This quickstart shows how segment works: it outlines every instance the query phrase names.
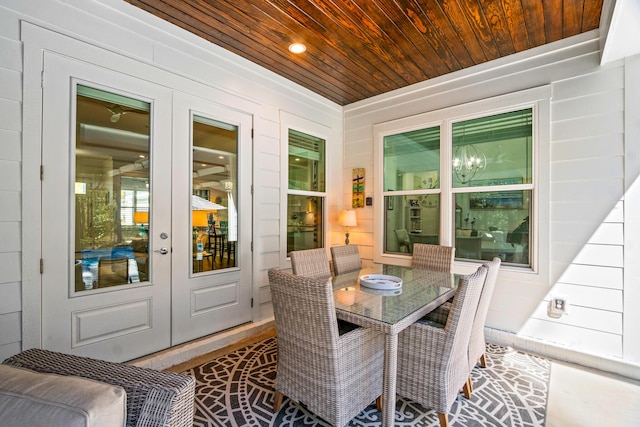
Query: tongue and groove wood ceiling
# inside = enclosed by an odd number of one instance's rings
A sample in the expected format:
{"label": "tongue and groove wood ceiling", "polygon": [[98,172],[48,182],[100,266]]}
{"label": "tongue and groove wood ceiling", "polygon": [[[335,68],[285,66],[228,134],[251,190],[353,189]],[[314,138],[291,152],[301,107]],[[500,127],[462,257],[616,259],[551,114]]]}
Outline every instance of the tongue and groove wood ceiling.
{"label": "tongue and groove wood ceiling", "polygon": [[[603,0],[242,0],[125,0],[136,6],[268,69],[342,106],[383,93],[598,28]],[[307,47],[306,52],[296,55],[289,52],[287,47],[293,42],[303,42]]]}

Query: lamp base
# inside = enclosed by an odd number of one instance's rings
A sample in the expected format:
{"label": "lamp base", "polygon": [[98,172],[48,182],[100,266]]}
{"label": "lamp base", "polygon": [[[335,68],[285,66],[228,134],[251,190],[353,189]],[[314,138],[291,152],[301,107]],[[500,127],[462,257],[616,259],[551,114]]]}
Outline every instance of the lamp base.
{"label": "lamp base", "polygon": [[349,245],[349,233],[347,233],[349,232],[345,233],[345,244],[348,245]]}

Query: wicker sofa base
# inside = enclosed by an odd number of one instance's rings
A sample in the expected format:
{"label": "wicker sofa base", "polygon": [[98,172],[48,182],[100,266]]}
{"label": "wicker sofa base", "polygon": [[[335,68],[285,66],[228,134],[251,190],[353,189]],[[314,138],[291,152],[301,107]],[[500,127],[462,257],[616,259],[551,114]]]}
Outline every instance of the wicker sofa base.
{"label": "wicker sofa base", "polygon": [[39,372],[87,378],[122,387],[127,394],[127,427],[189,427],[193,425],[195,379],[191,376],[169,372],[161,371],[66,354],[40,349],[30,349],[4,360],[3,364],[24,368]]}

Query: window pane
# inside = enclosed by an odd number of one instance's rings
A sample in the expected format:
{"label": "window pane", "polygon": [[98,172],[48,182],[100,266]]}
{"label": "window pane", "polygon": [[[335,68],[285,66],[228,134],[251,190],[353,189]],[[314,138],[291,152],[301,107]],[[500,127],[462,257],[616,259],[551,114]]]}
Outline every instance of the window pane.
{"label": "window pane", "polygon": [[427,189],[434,189],[439,188],[440,154],[440,127],[432,127],[388,136],[384,137],[384,191]]}
{"label": "window pane", "polygon": [[417,195],[393,196],[385,197],[385,239],[384,252],[389,253],[412,253],[414,243],[439,244],[440,214],[440,194],[415,194]]}
{"label": "window pane", "polygon": [[192,235],[192,255],[193,259],[192,272],[198,273],[237,266],[236,255],[236,244],[238,240],[237,172],[238,134],[237,126],[198,116],[193,117],[192,165],[193,187],[191,210],[191,228],[186,231]]}
{"label": "window pane", "polygon": [[[150,103],[78,84],[76,98],[75,189],[75,291],[83,291],[99,287],[117,286],[146,280],[147,248],[147,232],[134,223],[136,205],[131,196],[139,189],[148,190],[149,179]],[[145,211],[148,213],[148,195]]]}
{"label": "window pane", "polygon": [[484,185],[500,185],[500,179],[520,179],[519,183],[532,184],[532,109],[522,110],[454,123],[452,128],[453,142],[452,158],[453,172],[453,188]]}
{"label": "window pane", "polygon": [[288,133],[289,157],[289,168],[288,173],[289,185],[289,189],[325,192],[325,140],[290,129]]}
{"label": "window pane", "polygon": [[490,260],[497,256],[501,258],[503,262],[523,266],[529,266],[530,262],[529,251],[529,238],[530,230],[529,221],[531,201],[531,190],[520,190],[518,191],[502,191],[480,192],[456,194],[455,201],[455,215],[454,220],[456,228],[455,235],[456,259]]}
{"label": "window pane", "polygon": [[297,250],[320,248],[324,246],[323,237],[323,197],[295,195],[289,194],[288,198],[287,253]]}

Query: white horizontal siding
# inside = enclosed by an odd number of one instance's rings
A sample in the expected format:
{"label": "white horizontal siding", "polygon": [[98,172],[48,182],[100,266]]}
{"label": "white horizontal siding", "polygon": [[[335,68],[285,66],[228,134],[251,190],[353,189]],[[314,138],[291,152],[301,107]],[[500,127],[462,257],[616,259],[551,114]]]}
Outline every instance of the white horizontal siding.
{"label": "white horizontal siding", "polygon": [[16,342],[11,343],[4,345],[0,345],[0,359],[5,360],[5,359],[18,353],[21,351],[21,345],[20,340]]}
{"label": "white horizontal siding", "polygon": [[[593,235],[589,237],[589,242],[597,244],[623,245],[624,229],[622,224],[618,224],[602,223],[593,233]],[[551,226],[551,235],[553,235],[556,240],[563,241],[569,240],[580,233],[585,225],[582,223],[577,221],[573,222],[567,221],[558,221]]]}
{"label": "white horizontal siding", "polygon": [[[595,93],[590,93],[584,96],[576,97],[554,102],[554,118],[559,122],[564,120],[571,121],[576,117],[588,117],[597,116],[602,114],[607,115],[610,111],[612,105],[619,106],[623,105],[624,94],[622,82],[616,73],[615,77],[618,78],[617,85],[609,90]],[[561,138],[562,134],[557,136]]]}
{"label": "white horizontal siding", "polygon": [[0,284],[0,295],[2,295],[2,298],[0,298],[0,314],[5,314],[10,313],[17,312],[21,311],[21,301],[20,282],[11,282],[9,283],[4,283]]}
{"label": "white horizontal siding", "polygon": [[0,9],[0,207],[0,281],[0,356],[2,360],[20,350],[21,340],[21,314],[22,308],[21,277],[21,241],[20,228],[21,210],[20,206],[21,172],[21,156],[22,148],[20,138],[22,111],[22,45],[17,39],[19,35],[18,21],[11,15]]}
{"label": "white horizontal siding", "polygon": [[0,346],[20,342],[21,338],[21,323],[20,312],[11,312],[9,313],[0,314]]}
{"label": "white horizontal siding", "polygon": [[610,267],[623,267],[623,247],[620,245],[602,245],[586,244],[581,249],[574,261],[575,264],[592,265]]}
{"label": "white horizontal siding", "polygon": [[[21,43],[17,40],[12,40],[4,37],[0,37],[0,66],[5,69],[20,72],[22,71],[22,52]],[[8,89],[3,90],[7,91]]]}
{"label": "white horizontal siding", "polygon": [[21,334],[21,318],[20,314],[22,309],[21,290],[20,282],[16,282],[0,283],[0,318],[0,358],[5,358],[15,354],[16,350],[20,352]]}
{"label": "white horizontal siding", "polygon": [[19,252],[21,249],[21,230],[20,223],[16,222],[0,222],[0,253],[13,252]]}
{"label": "white horizontal siding", "polygon": [[601,157],[605,158],[607,157],[624,156],[624,139],[622,134],[612,134],[608,135],[598,135],[568,140],[555,141],[551,148],[551,158],[558,162],[586,158]]}
{"label": "white horizontal siding", "polygon": [[590,329],[536,319],[530,319],[527,323],[518,333],[521,336],[532,337],[539,340],[561,345],[575,350],[592,354],[607,356],[622,357],[622,336],[619,334],[613,334]]}
{"label": "white horizontal siding", "polygon": [[557,181],[552,183],[552,187],[550,193],[551,202],[557,201],[568,202],[583,202],[588,201],[592,202],[607,203],[617,202],[623,194],[623,188],[624,184],[622,179],[608,179],[598,180],[596,175],[593,175],[590,180]]}
{"label": "white horizontal siding", "polygon": [[20,191],[21,187],[21,173],[20,164],[18,161],[8,160],[0,160],[0,191]]}
{"label": "white horizontal siding", "polygon": [[604,310],[621,314],[623,310],[623,294],[621,289],[613,289],[605,287],[599,287],[585,286],[581,284],[577,285],[559,282],[555,285],[550,293],[553,297],[561,296],[565,298],[571,307],[576,306],[583,308],[597,308]]}
{"label": "white horizontal siding", "polygon": [[623,283],[624,229],[621,214],[623,207],[624,183],[624,70],[619,63],[593,73],[583,74],[554,84],[552,108],[551,204],[551,248],[553,277],[560,280],[551,287],[549,295],[567,297],[570,312],[559,319],[548,318],[546,300],[542,301],[526,327],[520,332],[594,354],[622,357],[623,330]]}
{"label": "white horizontal siding", "polygon": [[583,265],[571,264],[564,271],[558,282],[562,283],[573,284],[588,287],[599,287],[622,290],[623,288],[623,268],[608,267],[589,265]]}
{"label": "white horizontal siding", "polygon": [[551,169],[551,176],[552,180],[563,181],[590,181],[596,173],[602,179],[620,179],[620,174],[623,169],[624,160],[623,156],[617,156],[615,157],[606,157],[581,159],[572,161],[554,162]]}
{"label": "white horizontal siding", "polygon": [[3,83],[0,87],[0,98],[19,101],[22,99],[22,75],[20,71],[12,70],[6,68],[2,68],[0,62],[0,79]]}
{"label": "white horizontal siding", "polygon": [[17,131],[21,130],[20,124],[21,122],[21,102],[14,100],[0,99],[0,129],[7,130]]}
{"label": "white horizontal siding", "polygon": [[20,132],[3,129],[0,129],[0,141],[3,141],[0,145],[0,159],[10,160],[14,160],[19,161],[21,158],[21,136]]}
{"label": "white horizontal siding", "polygon": [[[549,318],[547,314],[547,301],[543,300],[538,306],[530,318],[549,322],[555,324],[568,325],[590,330],[608,333],[622,336],[622,314],[618,312],[576,305],[573,300],[568,300],[570,307],[569,312],[558,319]],[[551,294],[555,294],[555,287]]]}

